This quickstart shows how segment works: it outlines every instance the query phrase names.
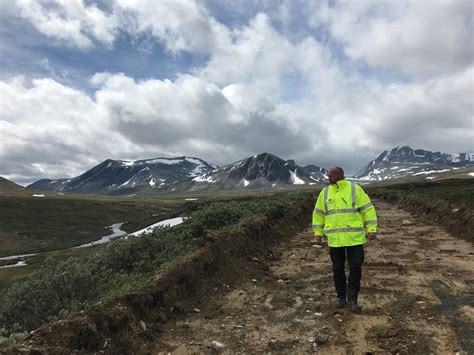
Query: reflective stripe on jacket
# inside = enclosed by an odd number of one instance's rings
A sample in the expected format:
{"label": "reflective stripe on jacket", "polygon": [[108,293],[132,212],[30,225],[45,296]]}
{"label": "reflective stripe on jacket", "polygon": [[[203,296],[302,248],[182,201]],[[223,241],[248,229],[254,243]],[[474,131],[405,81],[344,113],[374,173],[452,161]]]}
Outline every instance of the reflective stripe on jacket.
{"label": "reflective stripe on jacket", "polygon": [[366,232],[371,233],[377,232],[377,217],[375,209],[370,199],[361,186],[353,182],[342,179],[335,183],[325,187],[319,194],[312,216],[312,222],[314,235],[319,236],[326,235],[328,239],[328,245],[331,247],[350,246],[366,243]]}

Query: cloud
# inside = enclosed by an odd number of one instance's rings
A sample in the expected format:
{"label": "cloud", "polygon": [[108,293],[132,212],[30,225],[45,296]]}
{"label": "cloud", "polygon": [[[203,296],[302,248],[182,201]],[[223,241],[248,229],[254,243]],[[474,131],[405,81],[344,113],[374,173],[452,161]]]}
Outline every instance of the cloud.
{"label": "cloud", "polygon": [[455,72],[470,65],[474,58],[474,51],[472,45],[472,34],[474,30],[474,17],[472,1],[468,0],[450,1],[435,0],[431,1],[404,0],[400,1],[389,1],[368,0],[364,1],[338,1],[333,4],[329,1],[319,2],[315,4],[309,20],[314,27],[327,27],[332,36],[343,45],[344,51],[351,58],[364,61],[372,66],[391,68],[399,71],[411,77],[426,78],[449,72]]}
{"label": "cloud", "polygon": [[265,78],[266,80],[274,78],[278,79],[282,72],[291,70],[291,55],[293,47],[286,38],[279,34],[271,24],[267,15],[260,13],[250,21],[248,25],[234,30],[232,34],[232,43],[227,42],[216,48],[212,53],[210,60],[204,67],[197,70],[198,74],[213,82],[220,84],[225,84],[244,81],[244,82],[257,81]]}
{"label": "cloud", "polygon": [[17,77],[12,80],[0,82],[0,134],[2,138],[0,145],[0,170],[4,176],[23,175],[23,180],[31,181],[31,178],[70,176],[80,174],[86,166],[94,164],[102,157],[127,152],[133,148],[123,137],[109,129],[108,117],[97,104],[82,92],[60,84],[52,79],[36,79],[31,82],[21,77]]}
{"label": "cloud", "polygon": [[40,32],[49,37],[82,49],[91,49],[97,42],[111,48],[121,33],[125,33],[134,37],[147,36],[160,40],[170,52],[175,54],[181,51],[199,52],[206,53],[228,40],[228,29],[209,15],[206,9],[194,0],[178,1],[118,0],[111,2],[107,10],[103,10],[94,4],[86,5],[83,0],[57,0],[49,2],[45,2],[38,0],[15,0],[19,16],[28,21]]}
{"label": "cloud", "polygon": [[[467,69],[455,74],[428,81],[422,85],[410,84],[394,84],[380,90],[377,102],[374,106],[380,113],[379,120],[371,122],[368,132],[373,133],[379,143],[391,144],[396,145],[402,136],[406,141],[417,142],[423,142],[426,147],[451,149],[465,142],[464,149],[473,148],[472,144],[474,137],[474,103],[472,96],[474,89],[474,67],[472,66]],[[458,139],[452,140],[456,135]]]}
{"label": "cloud", "polygon": [[[200,140],[228,146],[242,154],[275,148],[275,139],[283,145],[286,152],[291,153],[297,147],[304,147],[304,142],[299,141],[300,135],[300,127],[295,125],[297,110],[289,105],[279,104],[269,98],[255,97],[251,87],[248,88],[242,85],[228,86],[222,89],[204,79],[189,75],[179,76],[176,81],[164,80],[149,80],[138,82],[123,75],[113,75],[108,77],[95,95],[98,104],[109,114],[112,127],[125,135],[135,143],[152,145],[166,149],[178,150],[181,145],[190,140]],[[222,163],[219,153],[203,152],[214,157]],[[97,78],[92,79],[97,82]]]}
{"label": "cloud", "polygon": [[[447,26],[463,12],[464,1],[458,7],[445,3],[436,4],[425,15],[419,5],[409,2],[389,2],[382,6],[377,2],[338,2],[333,5],[318,3],[310,24],[320,31],[331,33],[331,40],[317,39],[311,32],[291,38],[276,28],[271,15],[257,11],[255,16],[234,26],[218,22],[200,2],[157,2],[137,0],[111,2],[108,8],[76,2],[28,2],[32,7],[24,18],[37,19],[46,35],[84,49],[94,45],[112,46],[123,31],[133,37],[148,36],[163,44],[171,58],[183,52],[205,58],[182,73],[170,73],[168,79],[138,78],[126,73],[99,72],[90,78],[90,92],[59,83],[55,78],[30,79],[18,77],[0,82],[0,172],[23,182],[45,177],[75,176],[105,158],[134,159],[162,156],[193,155],[221,165],[265,150],[301,163],[325,166],[342,165],[349,174],[354,173],[383,150],[403,143],[418,148],[449,151],[471,151],[474,137],[472,93],[474,89],[472,58],[458,43],[471,23],[463,17],[464,24],[447,29],[443,37],[425,32],[439,16]],[[392,68],[408,77],[397,76],[394,82],[379,79],[372,66]],[[291,3],[287,2],[278,12],[279,22],[297,23]],[[405,29],[418,14],[420,18],[415,38],[410,38]],[[75,29],[57,36],[48,29],[62,27],[63,22]],[[358,60],[366,64],[368,73],[361,72]],[[341,57],[337,45],[342,45],[346,55]],[[372,46],[361,40],[365,34]],[[429,43],[436,39],[441,49]],[[42,65],[49,69],[47,58]]]}
{"label": "cloud", "polygon": [[59,0],[54,2],[48,3],[35,0],[17,0],[16,5],[19,11],[19,15],[33,24],[37,30],[47,36],[67,43],[85,50],[94,46],[94,40],[108,46],[112,45],[118,33],[119,20],[115,14],[110,14],[101,10],[95,5],[86,6],[82,0]]}
{"label": "cloud", "polygon": [[177,53],[183,51],[207,53],[227,42],[229,33],[228,28],[224,25],[216,21],[200,3],[192,0],[180,1],[123,0],[117,0],[117,6],[116,10],[124,13],[123,20],[126,26],[123,30],[133,35],[139,35],[146,34],[159,39],[164,42],[166,48],[173,53]]}

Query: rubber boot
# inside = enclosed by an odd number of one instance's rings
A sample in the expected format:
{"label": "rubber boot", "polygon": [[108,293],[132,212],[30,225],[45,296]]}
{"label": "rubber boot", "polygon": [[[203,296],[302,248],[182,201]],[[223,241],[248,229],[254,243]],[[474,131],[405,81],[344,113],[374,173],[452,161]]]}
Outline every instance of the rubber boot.
{"label": "rubber boot", "polygon": [[336,301],[336,307],[337,309],[341,309],[346,307],[347,302],[345,298],[340,298],[338,297]]}
{"label": "rubber boot", "polygon": [[357,303],[357,299],[351,298],[353,299],[348,299],[348,304],[349,308],[352,312],[357,313],[361,312],[361,306]]}

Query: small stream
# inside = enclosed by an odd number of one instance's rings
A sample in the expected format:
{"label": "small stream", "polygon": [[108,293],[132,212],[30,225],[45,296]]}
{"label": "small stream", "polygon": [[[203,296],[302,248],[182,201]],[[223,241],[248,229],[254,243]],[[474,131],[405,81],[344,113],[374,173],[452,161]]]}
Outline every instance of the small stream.
{"label": "small stream", "polygon": [[98,240],[80,245],[72,248],[72,249],[90,247],[106,243],[115,238],[123,236],[127,234],[126,232],[120,229],[120,227],[124,224],[122,223],[115,223],[108,227],[112,229],[112,233],[108,235],[104,236]]}
{"label": "small stream", "polygon": [[[129,234],[121,229],[122,223],[115,223],[108,227],[112,230],[112,233],[102,237],[95,241],[83,244],[74,247],[68,248],[71,249],[83,248],[92,247],[98,245],[104,244],[115,238],[123,237],[127,238],[131,236],[135,236],[133,237],[144,235],[152,232],[154,228],[161,226],[174,226],[182,223],[188,217],[174,217],[176,218],[167,219],[153,224],[142,229]],[[11,255],[13,256],[0,257],[0,261],[14,260],[19,259],[16,264],[12,264],[0,266],[0,268],[6,268],[23,266],[28,265],[24,259],[39,254],[37,253],[31,253],[33,254]]]}

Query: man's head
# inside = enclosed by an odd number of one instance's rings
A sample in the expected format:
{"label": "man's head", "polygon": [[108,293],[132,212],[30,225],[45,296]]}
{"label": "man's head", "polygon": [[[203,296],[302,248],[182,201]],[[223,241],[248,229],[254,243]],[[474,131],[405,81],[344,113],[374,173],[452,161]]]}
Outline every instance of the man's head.
{"label": "man's head", "polygon": [[328,176],[330,184],[334,184],[338,181],[344,179],[344,172],[342,168],[337,166],[332,168],[329,171]]}

